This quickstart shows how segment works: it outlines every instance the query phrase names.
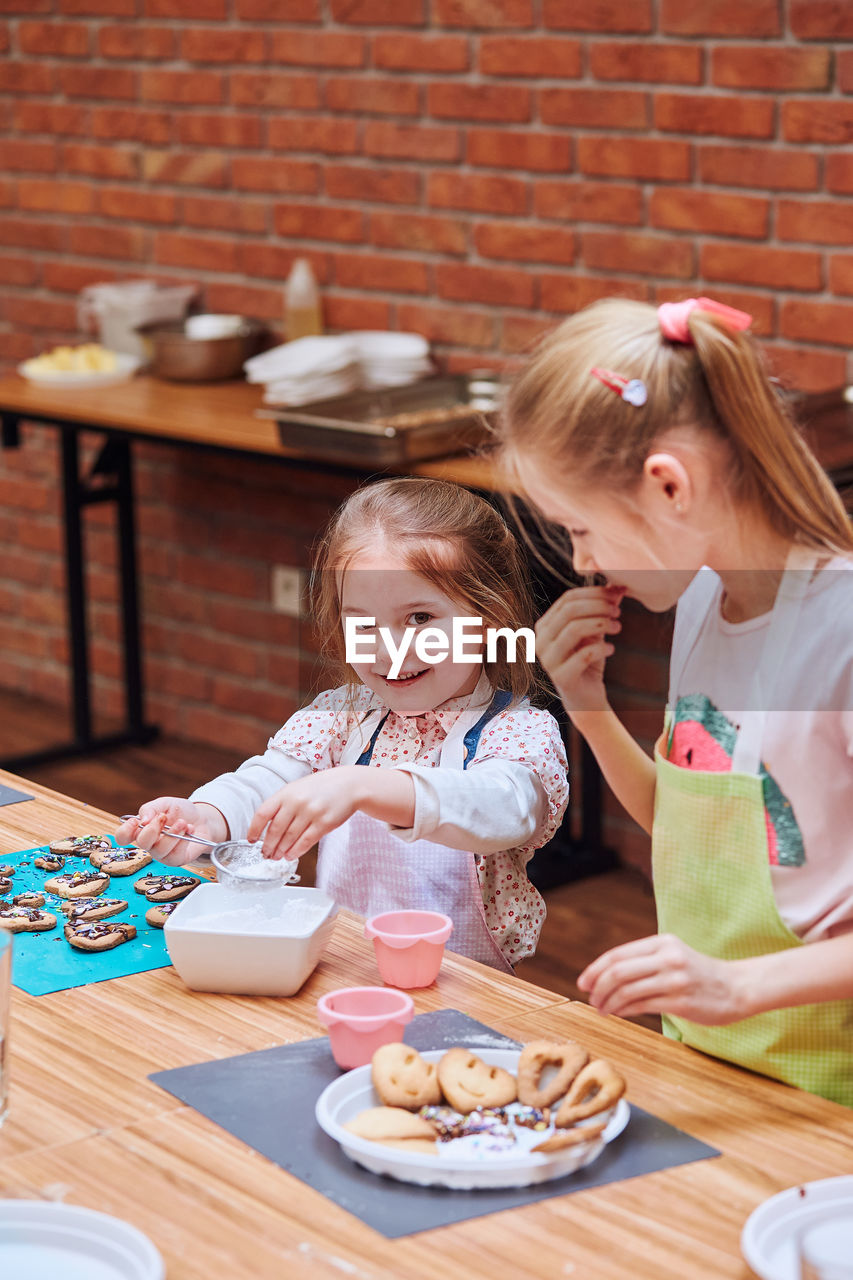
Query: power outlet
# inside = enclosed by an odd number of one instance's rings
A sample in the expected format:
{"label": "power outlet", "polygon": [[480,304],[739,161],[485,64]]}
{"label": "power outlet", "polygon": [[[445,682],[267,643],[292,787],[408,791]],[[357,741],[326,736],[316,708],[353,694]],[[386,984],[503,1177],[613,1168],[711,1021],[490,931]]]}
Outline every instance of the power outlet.
{"label": "power outlet", "polygon": [[275,612],[294,617],[301,617],[304,588],[304,575],[301,569],[289,566],[277,565],[272,568],[271,583],[271,599],[272,607]]}

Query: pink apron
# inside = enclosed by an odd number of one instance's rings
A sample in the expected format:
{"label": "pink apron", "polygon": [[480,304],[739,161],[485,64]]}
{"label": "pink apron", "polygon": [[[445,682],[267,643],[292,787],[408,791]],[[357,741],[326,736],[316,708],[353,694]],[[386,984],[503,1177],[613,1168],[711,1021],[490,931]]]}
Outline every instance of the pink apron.
{"label": "pink apron", "polygon": [[[447,948],[508,973],[514,972],[488,929],[474,854],[425,840],[403,841],[378,820],[357,811],[348,821],[320,841],[316,884],[341,906],[367,918],[380,912],[398,909],[432,910],[447,914],[454,922]],[[509,703],[511,695],[502,691],[496,694],[484,714],[482,702],[464,711],[445,738],[438,767],[464,768],[474,755],[484,726]],[[339,763],[367,765],[387,712],[372,712],[345,746]]]}

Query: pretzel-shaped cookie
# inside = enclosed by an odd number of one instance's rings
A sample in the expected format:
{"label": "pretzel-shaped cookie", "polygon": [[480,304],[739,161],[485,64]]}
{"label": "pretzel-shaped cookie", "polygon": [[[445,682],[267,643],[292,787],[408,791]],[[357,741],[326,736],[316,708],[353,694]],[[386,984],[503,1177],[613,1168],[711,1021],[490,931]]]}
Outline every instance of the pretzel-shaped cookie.
{"label": "pretzel-shaped cookie", "polygon": [[[541,1108],[548,1107],[565,1095],[572,1082],[588,1061],[588,1053],[579,1045],[573,1042],[557,1043],[539,1039],[524,1046],[520,1055],[517,1070],[518,1100],[526,1105]],[[550,1066],[557,1067],[557,1072],[549,1082],[543,1085],[542,1080],[545,1069]]]}
{"label": "pretzel-shaped cookie", "polygon": [[515,1077],[500,1067],[488,1065],[469,1050],[461,1047],[456,1047],[447,1051],[438,1064],[438,1079],[445,1098],[457,1111],[466,1114],[478,1107],[498,1107],[507,1105],[517,1099],[517,1085]]}
{"label": "pretzel-shaped cookie", "polygon": [[385,1105],[416,1111],[423,1106],[439,1104],[441,1100],[441,1091],[435,1064],[424,1060],[417,1051],[406,1044],[397,1042],[384,1045],[377,1049],[372,1058],[372,1081],[377,1093]]}
{"label": "pretzel-shaped cookie", "polygon": [[556,1114],[555,1121],[556,1128],[567,1128],[578,1121],[597,1114],[610,1108],[623,1096],[626,1086],[625,1081],[606,1060],[598,1059],[587,1064],[576,1077]]}
{"label": "pretzel-shaped cookie", "polygon": [[534,1153],[548,1153],[594,1141],[599,1138],[606,1127],[606,1123],[597,1123],[586,1126],[581,1126],[556,1132],[531,1149]]}

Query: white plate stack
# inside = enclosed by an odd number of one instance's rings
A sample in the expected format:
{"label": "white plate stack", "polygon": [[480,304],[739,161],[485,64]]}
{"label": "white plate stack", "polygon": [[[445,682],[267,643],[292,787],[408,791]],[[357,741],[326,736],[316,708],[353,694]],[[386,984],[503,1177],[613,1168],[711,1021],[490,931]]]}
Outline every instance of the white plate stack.
{"label": "white plate stack", "polygon": [[254,356],[243,365],[249,382],[265,384],[264,401],[271,404],[299,405],[344,395],[362,386],[362,374],[357,345],[347,337],[313,336],[295,340]]}
{"label": "white plate stack", "polygon": [[434,372],[433,364],[429,356],[429,345],[427,340],[419,334],[406,332],[366,330],[353,332],[349,336],[356,345],[362,370],[362,385],[366,388],[394,387],[412,383]]}

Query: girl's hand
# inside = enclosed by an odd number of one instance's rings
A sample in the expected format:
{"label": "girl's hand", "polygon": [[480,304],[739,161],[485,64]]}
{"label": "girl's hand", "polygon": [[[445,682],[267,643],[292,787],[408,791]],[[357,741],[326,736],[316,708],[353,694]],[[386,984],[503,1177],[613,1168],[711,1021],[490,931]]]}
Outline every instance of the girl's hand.
{"label": "girl's hand", "polygon": [[605,638],[622,630],[619,618],[624,589],[607,587],[582,587],[570,589],[559,598],[536,624],[537,657],[550,676],[567,712],[599,711],[608,707],[603,678],[606,659],[615,649]]}
{"label": "girl's hand", "polygon": [[602,1013],[630,1018],[645,1013],[668,1013],[703,1025],[723,1026],[749,1015],[741,986],[741,967],[738,962],[719,960],[697,952],[670,933],[652,936],[616,947],[604,953],[582,972],[577,981],[580,989],[589,993],[590,1003]]}
{"label": "girl's hand", "polygon": [[171,866],[183,865],[194,860],[207,851],[206,846],[175,839],[169,834],[163,834],[163,827],[168,826],[173,833],[186,835],[197,834],[208,839],[221,840],[228,838],[224,820],[212,806],[200,806],[186,799],[175,797],[160,797],[141,806],[137,815],[121,825],[114,835],[120,843],[134,843],[152,853],[159,861]]}
{"label": "girl's hand", "polygon": [[362,798],[361,782],[370,771],[361,766],[340,766],[333,769],[321,771],[289,783],[264,802],[257,810],[248,829],[248,840],[259,840],[266,827],[263,839],[263,853],[265,857],[275,859],[297,859],[309,851],[320,838],[341,825],[358,809]]}

